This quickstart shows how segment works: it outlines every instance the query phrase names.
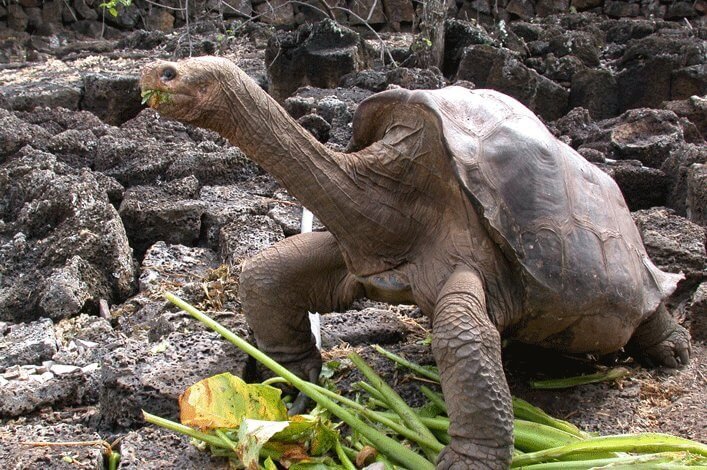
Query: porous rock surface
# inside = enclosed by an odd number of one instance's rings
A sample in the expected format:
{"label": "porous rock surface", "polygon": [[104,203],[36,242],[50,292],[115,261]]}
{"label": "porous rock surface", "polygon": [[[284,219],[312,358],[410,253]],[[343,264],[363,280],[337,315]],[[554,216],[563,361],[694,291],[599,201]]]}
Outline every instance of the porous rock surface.
{"label": "porous rock surface", "polygon": [[[662,269],[687,275],[669,306],[694,336],[692,364],[678,372],[648,371],[628,361],[632,374],[620,387],[604,384],[548,393],[529,389],[527,380],[591,372],[593,365],[510,344],[503,353],[512,392],[592,432],[662,431],[704,441],[705,320],[705,206],[705,31],[700,2],[615,2],[595,0],[506,2],[470,1],[451,3],[446,27],[447,51],[440,70],[399,66],[414,63],[413,34],[387,31],[410,28],[416,13],[408,0],[369,1],[354,10],[359,16],[375,5],[368,22],[382,31],[373,37],[346,12],[336,11],[338,20],[350,19],[351,31],[328,22],[315,26],[304,24],[322,16],[315,9],[274,1],[283,8],[268,12],[262,1],[228,0],[222,14],[235,22],[193,21],[188,41],[181,16],[136,1],[115,19],[106,17],[103,39],[75,35],[100,35],[97,4],[70,3],[76,17],[49,15],[50,7],[66,12],[66,2],[43,2],[40,7],[27,7],[29,0],[0,11],[0,22],[24,33],[0,34],[0,270],[0,461],[17,462],[18,468],[70,468],[63,449],[22,447],[19,440],[77,440],[122,436],[123,468],[225,468],[225,462],[196,451],[184,438],[143,424],[140,408],[173,419],[177,412],[176,397],[191,383],[219,372],[241,373],[246,357],[167,303],[162,294],[168,290],[197,305],[240,334],[248,337],[238,298],[238,277],[242,261],[300,229],[301,206],[241,152],[212,132],[161,119],[154,111],[141,108],[137,86],[139,69],[150,60],[216,53],[228,56],[283,103],[287,111],[320,140],[338,151],[347,148],[356,106],[370,94],[390,88],[489,87],[511,94],[542,116],[556,136],[615,178],[634,214],[651,257]],[[353,346],[415,406],[425,403],[415,384],[367,345],[377,342],[421,364],[431,364],[429,323],[415,309],[360,301],[349,311],[322,317],[324,358],[343,361],[337,376],[343,389],[360,378],[343,357]],[[100,449],[77,447],[70,454],[88,465],[102,466]],[[241,20],[255,14],[266,23],[293,26],[286,33]],[[143,23],[151,29],[121,33]],[[315,68],[325,59],[326,74]]]}
{"label": "porous rock surface", "polygon": [[87,169],[76,170],[61,162],[52,154],[25,146],[13,158],[0,165],[0,192],[3,196],[0,205],[0,268],[1,272],[0,319],[7,321],[26,321],[44,317],[59,319],[75,315],[83,311],[97,311],[100,298],[117,303],[134,291],[135,272],[131,249],[121,220],[91,171]]}
{"label": "porous rock surface", "polygon": [[47,468],[50,464],[52,469],[67,470],[75,469],[78,461],[86,468],[97,469],[103,468],[103,454],[100,446],[60,447],[49,447],[45,446],[37,447],[23,444],[29,442],[63,442],[90,441],[100,440],[101,436],[95,429],[80,423],[71,424],[62,422],[56,417],[51,416],[41,420],[32,420],[32,422],[19,424],[11,427],[3,426],[2,437],[3,444],[0,448],[0,461],[17,469]]}

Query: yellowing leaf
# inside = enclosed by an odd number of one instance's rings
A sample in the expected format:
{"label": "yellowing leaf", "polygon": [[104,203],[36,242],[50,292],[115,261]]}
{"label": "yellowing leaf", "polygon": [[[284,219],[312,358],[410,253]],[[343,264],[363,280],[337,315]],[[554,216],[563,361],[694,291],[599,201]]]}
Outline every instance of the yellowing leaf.
{"label": "yellowing leaf", "polygon": [[262,447],[272,436],[288,427],[290,423],[287,421],[266,421],[250,419],[244,419],[240,426],[238,434],[238,443],[236,447],[236,451],[243,465],[249,470],[259,470],[259,454]]}
{"label": "yellowing leaf", "polygon": [[238,377],[228,373],[223,373],[200,381],[188,388],[179,398],[180,414],[180,420],[183,424],[205,431],[216,429],[236,429],[244,419],[254,419],[272,421],[287,421],[287,411],[281,399],[281,391],[271,386],[259,384],[248,384]]}

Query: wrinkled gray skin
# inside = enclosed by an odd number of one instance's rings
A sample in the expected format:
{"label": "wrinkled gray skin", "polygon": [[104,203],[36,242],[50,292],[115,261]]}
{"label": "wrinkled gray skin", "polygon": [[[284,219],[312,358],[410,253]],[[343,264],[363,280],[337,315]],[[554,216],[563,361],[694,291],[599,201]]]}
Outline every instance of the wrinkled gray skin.
{"label": "wrinkled gray skin", "polygon": [[636,355],[654,363],[675,367],[689,361],[689,334],[673,320],[661,303],[675,288],[680,276],[660,272],[649,260],[619,190],[613,181],[549,134],[533,114],[515,100],[490,90],[470,91],[453,87],[437,91],[394,90],[375,95],[361,104],[355,118],[351,153],[334,152],[316,141],[233,63],[219,58],[195,58],[176,63],[159,62],[144,69],[141,89],[170,93],[151,97],[149,104],[165,116],[219,132],[275,177],[325,224],[329,232],[303,234],[286,239],[246,262],[240,279],[243,307],[260,348],[305,378],[316,381],[322,363],[310,331],[307,311],[327,312],[346,308],[353,300],[364,296],[381,301],[415,303],[433,320],[433,353],[441,372],[443,392],[449,409],[451,443],[439,456],[438,469],[508,468],[512,449],[512,413],[510,396],[501,363],[501,335],[571,353],[611,353],[627,345]]}

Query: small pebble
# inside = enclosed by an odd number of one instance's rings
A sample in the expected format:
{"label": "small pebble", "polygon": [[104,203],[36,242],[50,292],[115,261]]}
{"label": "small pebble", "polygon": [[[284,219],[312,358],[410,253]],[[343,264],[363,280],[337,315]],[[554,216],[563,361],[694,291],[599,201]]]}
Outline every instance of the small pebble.
{"label": "small pebble", "polygon": [[40,383],[44,383],[50,380],[51,380],[56,376],[50,372],[45,372],[41,374],[37,374],[30,376],[30,381],[35,381]]}
{"label": "small pebble", "polygon": [[76,339],[76,343],[84,348],[89,349],[94,348],[98,346],[98,343],[86,340]]}
{"label": "small pebble", "polygon": [[91,363],[81,368],[82,372],[87,373],[87,374],[95,371],[99,369],[101,364],[97,363]]}
{"label": "small pebble", "polygon": [[13,379],[18,378],[21,374],[22,369],[17,365],[9,367],[3,374],[4,379]]}
{"label": "small pebble", "polygon": [[55,364],[51,366],[50,371],[54,374],[58,376],[60,375],[64,375],[72,373],[80,369],[79,367],[71,365]]}

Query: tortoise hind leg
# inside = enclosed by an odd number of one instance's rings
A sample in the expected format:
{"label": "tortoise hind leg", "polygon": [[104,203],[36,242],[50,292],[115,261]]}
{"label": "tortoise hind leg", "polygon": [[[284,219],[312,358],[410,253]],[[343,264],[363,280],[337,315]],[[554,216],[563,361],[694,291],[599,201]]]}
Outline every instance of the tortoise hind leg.
{"label": "tortoise hind leg", "polygon": [[627,351],[636,359],[649,366],[664,366],[674,368],[688,364],[691,352],[690,335],[688,331],[680,325],[676,321],[670,314],[665,306],[661,305],[656,312],[639,325],[626,347]]}

